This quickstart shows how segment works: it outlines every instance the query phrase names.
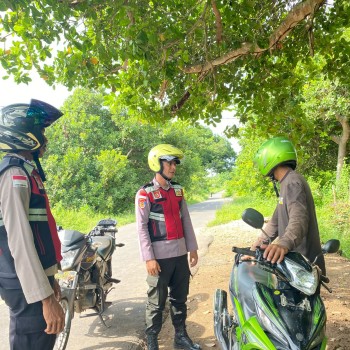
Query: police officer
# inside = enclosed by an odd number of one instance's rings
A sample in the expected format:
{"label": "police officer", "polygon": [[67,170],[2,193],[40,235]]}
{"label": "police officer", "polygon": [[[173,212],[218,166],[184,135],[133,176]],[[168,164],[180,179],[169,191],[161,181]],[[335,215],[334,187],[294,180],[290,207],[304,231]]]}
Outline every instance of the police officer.
{"label": "police officer", "polygon": [[60,288],[54,277],[58,269],[59,262],[62,258],[60,252],[60,244],[57,233],[56,224],[50,210],[48,200],[43,184],[45,176],[40,164],[39,157],[43,155],[47,141],[43,133],[45,129],[62,116],[61,112],[47,103],[37,100],[31,100],[30,104],[15,104],[4,107],[0,111],[0,150],[7,152],[0,165],[0,294],[10,309],[10,350],[51,350],[54,346],[56,334],[62,331],[64,326],[64,313],[58,301],[60,297]]}
{"label": "police officer", "polygon": [[135,201],[137,226],[139,238],[141,259],[146,262],[148,290],[148,298],[146,306],[146,331],[148,350],[158,350],[158,341],[157,337],[162,327],[162,315],[169,292],[170,313],[175,332],[174,344],[175,348],[194,350],[200,349],[199,345],[194,343],[189,337],[186,328],[187,309],[186,304],[189,287],[190,272],[189,265],[196,266],[198,259],[197,251],[198,247],[182,188],[179,184],[172,181],[178,164],[183,157],[182,151],[170,144],[160,144],[151,149],[148,156],[148,163],[151,170],[156,173],[153,181],[143,186],[137,193]]}

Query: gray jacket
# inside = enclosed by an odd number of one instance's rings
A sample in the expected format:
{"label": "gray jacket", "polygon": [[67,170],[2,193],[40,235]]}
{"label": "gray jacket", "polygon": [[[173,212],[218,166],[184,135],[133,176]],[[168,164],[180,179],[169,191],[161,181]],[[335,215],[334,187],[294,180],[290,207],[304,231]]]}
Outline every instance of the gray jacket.
{"label": "gray jacket", "polygon": [[325,265],[324,258],[321,252],[321,246],[315,207],[313,197],[309,186],[304,177],[291,169],[280,182],[280,193],[277,206],[270,221],[266,224],[265,231],[272,239],[279,238],[279,244],[285,246],[291,251],[296,251],[301,253],[312,262],[320,254],[317,263],[325,274]]}

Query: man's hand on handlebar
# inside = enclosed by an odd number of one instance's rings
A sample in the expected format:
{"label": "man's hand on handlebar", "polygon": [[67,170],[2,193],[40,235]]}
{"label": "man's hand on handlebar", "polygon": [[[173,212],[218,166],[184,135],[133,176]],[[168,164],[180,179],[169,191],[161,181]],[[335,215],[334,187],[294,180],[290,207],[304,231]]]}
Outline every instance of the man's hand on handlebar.
{"label": "man's hand on handlebar", "polygon": [[[250,250],[254,251],[258,248],[259,248],[263,250],[269,245],[262,242],[264,241],[258,240],[251,246]],[[252,260],[256,259],[254,257],[247,255],[243,255],[241,258],[242,261]]]}
{"label": "man's hand on handlebar", "polygon": [[288,252],[289,251],[287,247],[277,244],[269,244],[265,249],[263,257],[268,261],[269,261],[273,264],[277,262],[277,263],[281,263],[283,261],[284,257]]}
{"label": "man's hand on handlebar", "polygon": [[[287,247],[277,244],[265,244],[267,243],[260,241],[262,240],[258,240],[251,246],[251,250],[255,251],[258,248],[264,250],[263,258],[270,262],[273,264],[277,262],[278,263],[282,262],[284,258],[284,257],[288,252],[289,251]],[[250,260],[254,260],[254,258],[250,256],[244,254],[241,258],[242,261]]]}

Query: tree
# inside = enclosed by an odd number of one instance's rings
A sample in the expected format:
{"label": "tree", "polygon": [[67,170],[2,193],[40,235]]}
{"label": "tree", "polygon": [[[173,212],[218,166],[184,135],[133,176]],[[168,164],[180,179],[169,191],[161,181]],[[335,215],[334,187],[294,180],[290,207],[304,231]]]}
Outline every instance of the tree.
{"label": "tree", "polygon": [[329,140],[330,139],[338,145],[337,168],[337,180],[340,179],[342,169],[348,152],[347,147],[350,137],[350,91],[346,86],[342,86],[338,80],[331,81],[321,76],[317,80],[313,80],[304,85],[303,94],[305,100],[301,105],[307,115],[313,120],[319,120],[321,125],[320,133],[323,139]]}
{"label": "tree", "polygon": [[47,187],[53,204],[60,204],[65,208],[78,209],[85,206],[95,211],[111,213],[119,213],[133,208],[135,195],[140,186],[150,181],[154,175],[148,166],[147,157],[151,148],[160,143],[171,143],[183,150],[186,155],[178,169],[176,179],[185,187],[186,197],[190,199],[202,196],[208,193],[206,176],[209,170],[228,171],[233,165],[235,154],[227,140],[214,135],[210,129],[202,126],[192,126],[182,121],[176,121],[154,124],[140,122],[126,114],[114,114],[109,108],[102,106],[104,92],[95,92],[84,89],[78,89],[65,102],[62,110],[65,114],[46,131],[49,142],[48,153],[42,163],[48,175]]}
{"label": "tree", "polygon": [[326,58],[325,73],[338,77],[343,82],[350,83],[347,71],[350,49],[342,33],[349,27],[349,4],[347,0],[336,0],[329,7],[324,0],[291,1],[287,0],[240,1],[207,0],[139,1],[59,0],[8,0],[0,2],[0,39],[3,43],[0,53],[0,61],[3,68],[19,82],[28,81],[28,71],[34,67],[48,84],[62,83],[69,88],[80,86],[96,89],[102,87],[110,90],[110,96],[106,99],[111,107],[124,109],[127,105],[129,115],[135,115],[146,120],[162,120],[174,117],[193,120],[202,119],[209,123],[220,121],[222,111],[234,103],[251,106],[251,101],[257,94],[263,107],[266,93],[279,96],[290,68],[298,62],[307,60],[316,53],[322,53]]}

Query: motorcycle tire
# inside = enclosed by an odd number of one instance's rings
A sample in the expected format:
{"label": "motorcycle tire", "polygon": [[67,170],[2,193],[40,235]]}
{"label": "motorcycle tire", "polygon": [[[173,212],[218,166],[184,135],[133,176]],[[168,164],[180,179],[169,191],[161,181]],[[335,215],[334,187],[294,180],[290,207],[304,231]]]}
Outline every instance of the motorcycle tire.
{"label": "motorcycle tire", "polygon": [[231,340],[228,330],[231,322],[227,307],[227,292],[221,289],[216,289],[214,296],[214,333],[216,337],[219,342],[219,347],[224,350],[225,349],[229,349]]}
{"label": "motorcycle tire", "polygon": [[55,343],[54,350],[62,350],[66,349],[70,333],[71,324],[72,316],[71,312],[69,309],[69,305],[68,300],[64,298],[60,302],[60,304],[64,312],[65,316],[65,325],[63,330],[61,333],[57,334]]}

